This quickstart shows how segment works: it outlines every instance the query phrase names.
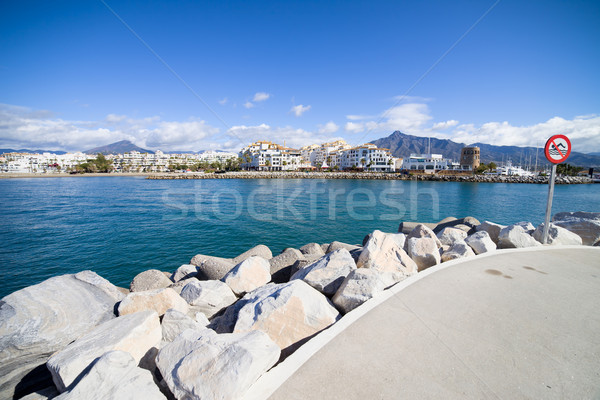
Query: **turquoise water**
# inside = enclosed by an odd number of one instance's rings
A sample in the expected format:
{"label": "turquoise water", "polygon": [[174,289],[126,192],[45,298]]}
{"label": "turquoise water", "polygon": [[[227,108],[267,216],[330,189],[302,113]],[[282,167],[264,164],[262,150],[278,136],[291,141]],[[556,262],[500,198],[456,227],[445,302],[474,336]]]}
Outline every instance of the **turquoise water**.
{"label": "turquoise water", "polygon": [[[343,180],[150,180],[134,177],[79,177],[74,178],[18,179],[0,179],[0,218],[2,225],[0,232],[0,297],[55,275],[91,269],[117,285],[126,287],[136,274],[150,268],[172,271],[198,253],[227,257],[233,257],[258,243],[268,245],[276,254],[287,247],[299,247],[309,242],[325,243],[335,240],[358,244],[372,230],[396,231],[401,220],[435,222],[447,216],[469,216],[505,224],[526,220],[538,224],[544,219],[547,185],[471,183]],[[600,211],[600,185],[556,186],[553,211]]]}

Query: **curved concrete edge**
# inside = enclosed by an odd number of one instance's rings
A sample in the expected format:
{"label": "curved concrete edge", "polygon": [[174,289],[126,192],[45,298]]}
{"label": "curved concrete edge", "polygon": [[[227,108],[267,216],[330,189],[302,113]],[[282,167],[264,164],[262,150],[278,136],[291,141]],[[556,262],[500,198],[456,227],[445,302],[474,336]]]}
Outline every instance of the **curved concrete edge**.
{"label": "curved concrete edge", "polygon": [[333,339],[356,321],[373,309],[401,291],[405,288],[426,277],[441,270],[459,265],[467,261],[472,261],[476,259],[482,259],[500,254],[512,253],[517,254],[522,253],[551,250],[588,248],[592,249],[597,248],[600,256],[600,247],[573,245],[545,245],[534,247],[511,249],[501,249],[474,256],[452,260],[429,268],[390,287],[345,315],[337,322],[321,332],[307,342],[282,362],[260,377],[249,389],[244,396],[242,400],[264,400],[270,396],[307,361],[322,348]]}

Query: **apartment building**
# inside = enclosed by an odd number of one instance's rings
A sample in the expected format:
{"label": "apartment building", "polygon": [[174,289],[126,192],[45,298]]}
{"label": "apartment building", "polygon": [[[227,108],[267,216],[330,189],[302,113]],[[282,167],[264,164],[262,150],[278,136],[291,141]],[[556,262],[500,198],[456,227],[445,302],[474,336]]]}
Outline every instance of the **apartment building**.
{"label": "apartment building", "polygon": [[296,170],[302,165],[302,151],[285,147],[269,141],[258,141],[245,147],[240,151],[239,155],[242,160],[241,165],[243,169],[248,169],[266,171],[273,171]]}
{"label": "apartment building", "polygon": [[388,149],[378,148],[375,144],[367,143],[360,146],[338,151],[332,159],[340,169],[358,168],[365,171],[382,172],[394,172],[396,165],[395,159],[391,154]]}

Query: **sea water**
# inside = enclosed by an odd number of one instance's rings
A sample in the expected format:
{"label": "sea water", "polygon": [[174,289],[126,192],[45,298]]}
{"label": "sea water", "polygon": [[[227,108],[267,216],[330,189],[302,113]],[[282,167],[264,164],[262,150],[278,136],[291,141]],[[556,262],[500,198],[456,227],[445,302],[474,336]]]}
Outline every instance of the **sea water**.
{"label": "sea water", "polygon": [[[0,179],[0,297],[53,276],[90,269],[119,286],[127,287],[134,276],[148,268],[171,272],[198,253],[223,257],[233,257],[258,244],[266,244],[276,254],[288,247],[299,247],[310,242],[327,243],[335,240],[359,245],[365,235],[376,229],[395,233],[401,221],[436,222],[448,216],[461,217],[470,216],[503,224],[525,221],[538,225],[544,218],[548,186],[535,184],[472,183],[367,180],[259,179],[149,180],[139,177],[71,177],[63,178]],[[600,185],[556,185],[552,211],[600,211]]]}

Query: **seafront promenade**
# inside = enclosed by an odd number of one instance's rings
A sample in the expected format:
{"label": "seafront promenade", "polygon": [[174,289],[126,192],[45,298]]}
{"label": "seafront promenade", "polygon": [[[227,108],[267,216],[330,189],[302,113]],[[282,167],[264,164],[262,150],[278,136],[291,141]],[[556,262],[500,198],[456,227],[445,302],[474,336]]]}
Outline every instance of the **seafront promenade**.
{"label": "seafront promenade", "polygon": [[600,394],[600,310],[600,248],[562,246],[558,248],[536,248],[503,250],[470,259],[452,261],[429,269],[397,285],[378,298],[373,299],[348,314],[339,322],[312,340],[283,362],[262,377],[244,399],[399,399],[466,399],[508,398],[581,399],[598,398]]}

